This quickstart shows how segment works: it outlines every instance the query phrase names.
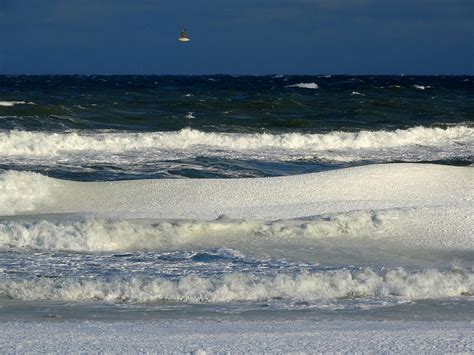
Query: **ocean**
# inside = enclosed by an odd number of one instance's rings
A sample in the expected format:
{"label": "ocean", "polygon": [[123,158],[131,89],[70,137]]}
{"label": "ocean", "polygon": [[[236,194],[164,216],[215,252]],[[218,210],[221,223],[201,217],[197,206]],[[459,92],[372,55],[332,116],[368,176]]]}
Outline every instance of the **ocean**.
{"label": "ocean", "polygon": [[[146,328],[146,322],[208,320],[224,322],[223,329],[236,330],[224,321],[234,320],[254,333],[255,322],[292,321],[314,326],[315,322],[370,325],[393,321],[411,324],[454,324],[464,329],[474,321],[474,76],[228,76],[73,76],[0,76],[0,322],[17,330],[31,323],[62,330],[81,322],[99,321],[118,325],[128,321]],[[472,351],[472,337],[465,342],[461,351]],[[18,350],[11,341],[3,350]],[[173,351],[195,351],[190,346]],[[452,338],[445,338],[447,346],[453,346]]]}

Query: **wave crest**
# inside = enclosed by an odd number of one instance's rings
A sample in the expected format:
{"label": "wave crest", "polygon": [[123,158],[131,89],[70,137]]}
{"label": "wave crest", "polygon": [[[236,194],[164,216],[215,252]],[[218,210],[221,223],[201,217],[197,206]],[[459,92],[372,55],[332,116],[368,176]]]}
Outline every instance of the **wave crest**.
{"label": "wave crest", "polygon": [[373,239],[381,238],[385,229],[406,213],[400,210],[388,210],[386,211],[360,211],[316,216],[311,218],[273,221],[251,220],[233,220],[222,218],[212,221],[159,221],[155,223],[142,223],[124,220],[120,221],[111,221],[96,219],[56,222],[44,220],[33,222],[7,221],[0,223],[0,247],[29,248],[44,250],[57,250],[85,252],[155,250],[161,251],[198,243],[210,243],[216,245],[225,245],[226,241],[237,238],[243,243],[247,240],[260,240],[265,241],[313,239],[338,237],[361,238],[369,236]]}
{"label": "wave crest", "polygon": [[0,215],[13,215],[20,212],[26,212],[34,210],[39,204],[46,203],[51,200],[51,191],[56,185],[54,180],[40,174],[29,172],[21,172],[9,171],[0,175]]}
{"label": "wave crest", "polygon": [[310,83],[299,83],[291,85],[285,86],[288,88],[296,88],[313,89],[318,89],[319,87],[317,83],[312,82]]}
{"label": "wave crest", "polygon": [[[267,134],[208,133],[190,129],[185,129],[175,132],[137,133],[103,133],[91,134],[74,132],[66,133],[49,133],[18,131],[0,132],[0,156],[49,157],[89,153],[108,156],[130,152],[153,155],[155,159],[169,152],[175,154],[207,155],[212,156],[221,155],[228,156],[248,154],[256,158],[285,159],[292,155],[299,157],[304,156],[331,154],[335,160],[340,155],[340,160],[355,159],[360,155],[364,156],[364,151],[399,149],[403,148],[410,149],[406,153],[411,154],[414,148],[426,147],[436,149],[434,155],[449,154],[454,147],[462,155],[462,147],[467,146],[465,154],[473,154],[472,147],[474,143],[474,129],[466,126],[457,126],[445,128],[429,128],[420,126],[404,130],[384,131],[334,132],[323,134],[308,134],[294,133],[273,135]],[[383,152],[377,151],[376,155],[383,159]]]}
{"label": "wave crest", "polygon": [[23,101],[0,101],[0,106],[6,107],[10,107],[18,105],[30,104],[32,105],[35,103]]}
{"label": "wave crest", "polygon": [[368,298],[381,298],[394,297],[408,300],[446,298],[474,294],[474,273],[464,270],[456,270],[444,272],[433,270],[411,273],[404,269],[399,268],[380,275],[370,269],[357,272],[351,272],[347,270],[330,271],[311,273],[305,272],[296,274],[256,275],[248,273],[234,273],[221,276],[200,277],[192,275],[173,280],[158,278],[150,280],[135,278],[128,280],[119,279],[107,280],[39,278],[19,281],[0,279],[0,296],[23,300],[50,300],[73,301],[98,300],[112,303],[123,302],[141,303],[166,301],[192,303],[249,302],[263,301],[314,302],[318,300],[361,297]]}

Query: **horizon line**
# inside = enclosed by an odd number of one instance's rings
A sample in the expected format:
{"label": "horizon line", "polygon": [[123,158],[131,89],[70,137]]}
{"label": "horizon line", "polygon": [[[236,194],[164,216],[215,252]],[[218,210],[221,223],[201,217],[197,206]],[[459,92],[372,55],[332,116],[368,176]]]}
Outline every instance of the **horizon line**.
{"label": "horizon line", "polygon": [[0,73],[0,76],[163,76],[161,77],[172,76],[194,77],[203,76],[222,76],[245,77],[259,77],[292,76],[302,76],[321,77],[321,78],[333,76],[398,76],[402,77],[407,76],[423,76],[427,77],[432,76],[474,76],[474,73],[457,73],[445,74],[441,73],[431,74],[401,73],[368,73],[364,74],[338,73],[339,74],[329,73],[303,74],[285,73],[254,74],[217,73],[199,74],[175,74],[177,73],[169,74],[143,73],[139,74],[131,73],[125,73],[121,74],[117,73],[113,74],[109,73],[87,73],[89,74],[81,73],[43,73],[39,74],[37,73],[33,74],[29,73]]}

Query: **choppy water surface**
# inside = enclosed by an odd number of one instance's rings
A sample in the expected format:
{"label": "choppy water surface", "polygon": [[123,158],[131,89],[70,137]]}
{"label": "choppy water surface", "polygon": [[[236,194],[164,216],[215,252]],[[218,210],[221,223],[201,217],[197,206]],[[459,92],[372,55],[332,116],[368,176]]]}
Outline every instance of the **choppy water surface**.
{"label": "choppy water surface", "polygon": [[1,76],[0,81],[0,168],[36,171],[52,176],[76,180],[104,180],[175,177],[251,177],[296,174],[377,162],[437,162],[447,164],[467,165],[472,161],[473,107],[473,77],[407,77],[293,76],[255,77],[205,76],[187,77],[119,76],[41,76],[37,77]]}

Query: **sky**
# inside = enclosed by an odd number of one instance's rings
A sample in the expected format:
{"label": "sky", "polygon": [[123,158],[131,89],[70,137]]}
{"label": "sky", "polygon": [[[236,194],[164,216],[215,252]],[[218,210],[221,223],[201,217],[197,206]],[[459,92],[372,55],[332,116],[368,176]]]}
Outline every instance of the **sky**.
{"label": "sky", "polygon": [[[294,74],[474,74],[474,0],[181,0],[0,0],[0,74]],[[191,41],[187,43],[178,42],[177,38],[182,27],[187,27]]]}

